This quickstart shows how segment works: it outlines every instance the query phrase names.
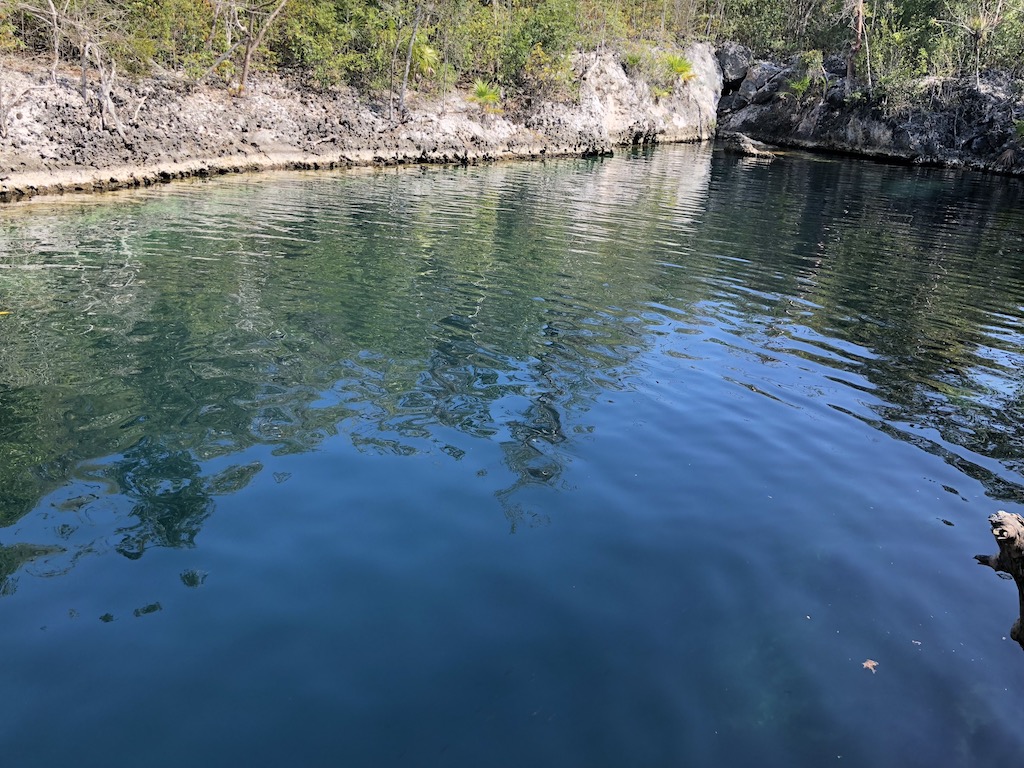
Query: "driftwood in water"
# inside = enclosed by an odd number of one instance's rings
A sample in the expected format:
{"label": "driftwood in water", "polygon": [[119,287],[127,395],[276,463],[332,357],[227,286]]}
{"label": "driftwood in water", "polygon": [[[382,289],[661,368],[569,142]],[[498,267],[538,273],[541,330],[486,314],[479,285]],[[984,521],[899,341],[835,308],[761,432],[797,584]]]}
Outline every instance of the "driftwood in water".
{"label": "driftwood in water", "polygon": [[982,565],[986,565],[997,571],[1009,574],[1015,582],[1018,590],[1019,604],[1019,616],[1012,627],[1010,636],[1024,648],[1024,518],[1017,514],[1000,511],[988,517],[992,532],[1000,548],[996,555],[976,555],[975,559]]}

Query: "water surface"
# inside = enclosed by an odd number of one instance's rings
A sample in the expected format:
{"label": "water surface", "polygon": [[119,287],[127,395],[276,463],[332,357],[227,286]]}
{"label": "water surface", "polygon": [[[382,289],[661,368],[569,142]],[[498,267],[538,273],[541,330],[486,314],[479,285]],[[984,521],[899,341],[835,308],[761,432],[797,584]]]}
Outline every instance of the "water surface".
{"label": "water surface", "polygon": [[0,748],[11,765],[679,766],[975,765],[1024,755],[1019,706],[1024,654],[1007,636],[1016,606],[1015,588],[971,559],[995,548],[985,518],[999,508],[1024,513],[1024,215],[1019,181],[794,155],[767,166],[686,146],[607,159],[362,174],[292,174],[242,178],[0,210],[0,327]]}

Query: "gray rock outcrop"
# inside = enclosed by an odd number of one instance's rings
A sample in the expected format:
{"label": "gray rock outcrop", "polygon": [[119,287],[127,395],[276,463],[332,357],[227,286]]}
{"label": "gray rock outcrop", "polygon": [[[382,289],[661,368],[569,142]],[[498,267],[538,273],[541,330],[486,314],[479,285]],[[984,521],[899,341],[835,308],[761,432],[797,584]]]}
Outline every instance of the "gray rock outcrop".
{"label": "gray rock outcrop", "polygon": [[48,69],[24,60],[8,59],[0,72],[0,201],[6,202],[46,193],[101,190],[143,185],[182,177],[274,168],[326,168],[354,165],[421,163],[469,163],[496,159],[605,154],[617,145],[708,140],[715,134],[722,79],[714,51],[708,44],[692,44],[685,52],[693,67],[694,77],[677,82],[667,96],[655,97],[644,80],[628,76],[613,54],[581,54],[573,61],[580,85],[577,103],[510,104],[502,114],[488,114],[457,90],[442,98],[410,97],[404,120],[390,119],[387,103],[372,103],[350,89],[311,90],[272,76],[253,81],[245,97],[233,97],[224,90],[165,78],[121,82],[112,95],[124,127],[123,133],[102,124],[94,105],[83,100],[76,73],[66,71],[51,83]]}
{"label": "gray rock outcrop", "polygon": [[753,62],[753,55],[749,48],[734,42],[725,42],[719,46],[716,52],[716,57],[720,67],[724,83],[728,86],[742,81],[746,75],[749,68]]}
{"label": "gray rock outcrop", "polygon": [[1019,175],[1024,174],[1024,138],[1018,132],[1024,112],[1024,108],[1014,84],[993,74],[983,79],[979,87],[972,79],[925,78],[913,84],[914,91],[901,108],[871,98],[853,88],[848,96],[845,78],[832,74],[837,67],[826,62],[825,75],[813,82],[806,91],[790,85],[802,77],[797,65],[784,66],[768,62],[756,62],[749,67],[739,88],[723,97],[719,106],[719,127],[721,132],[737,132],[771,144],[818,150],[838,151],[917,164],[969,168]]}

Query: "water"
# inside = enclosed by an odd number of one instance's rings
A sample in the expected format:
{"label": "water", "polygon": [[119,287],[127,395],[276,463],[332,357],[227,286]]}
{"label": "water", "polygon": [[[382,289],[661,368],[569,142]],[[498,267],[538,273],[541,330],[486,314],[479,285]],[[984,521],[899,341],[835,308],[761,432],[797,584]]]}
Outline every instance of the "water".
{"label": "water", "polygon": [[0,743],[5,765],[697,766],[972,765],[1024,756],[1019,707],[1024,655],[1007,636],[1017,610],[1014,586],[973,563],[973,554],[995,551],[985,518],[999,508],[1024,513],[1024,212],[1019,181],[797,156],[765,166],[691,146],[608,159],[380,173],[258,176],[0,210],[0,345]]}

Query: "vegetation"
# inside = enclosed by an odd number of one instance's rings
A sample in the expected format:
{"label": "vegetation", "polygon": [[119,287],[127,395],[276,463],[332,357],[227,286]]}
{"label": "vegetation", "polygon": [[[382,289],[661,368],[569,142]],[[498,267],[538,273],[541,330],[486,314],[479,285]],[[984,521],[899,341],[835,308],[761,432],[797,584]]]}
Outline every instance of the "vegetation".
{"label": "vegetation", "polygon": [[[652,89],[667,93],[692,75],[692,66],[681,54],[681,44],[694,39],[737,40],[761,55],[787,56],[808,50],[845,58],[848,74],[869,92],[898,95],[911,79],[921,76],[972,76],[978,80],[985,68],[998,68],[1017,76],[1024,75],[1024,0],[777,0],[769,4],[747,0],[411,0],[0,0],[0,53],[22,52],[51,59],[55,78],[60,66],[74,66],[86,78],[98,79],[103,120],[120,129],[110,92],[117,74],[167,71],[196,81],[221,82],[242,95],[254,70],[298,72],[313,85],[349,84],[366,90],[398,94],[401,109],[407,89],[440,93],[478,79],[507,91],[529,91],[549,98],[572,99],[574,79],[568,57],[577,50],[618,50],[626,69],[651,77]],[[789,87],[797,96],[815,86],[817,73],[809,66]]]}
{"label": "vegetation", "polygon": [[481,79],[477,79],[474,83],[469,99],[479,105],[482,111],[486,114],[494,114],[500,112],[499,101],[500,103],[500,91],[496,86]]}
{"label": "vegetation", "polygon": [[788,82],[788,92],[794,95],[798,100],[803,98],[809,92],[822,85],[826,79],[822,52],[818,50],[813,50],[802,54],[799,58],[797,69],[798,75]]}

